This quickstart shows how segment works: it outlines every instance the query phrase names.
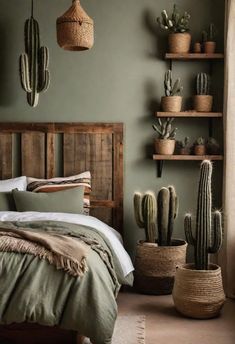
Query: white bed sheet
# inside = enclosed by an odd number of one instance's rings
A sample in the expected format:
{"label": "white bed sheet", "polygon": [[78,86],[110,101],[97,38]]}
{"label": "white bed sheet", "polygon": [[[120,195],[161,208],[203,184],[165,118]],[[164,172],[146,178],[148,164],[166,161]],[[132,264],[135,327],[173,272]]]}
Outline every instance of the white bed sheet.
{"label": "white bed sheet", "polygon": [[31,221],[59,221],[81,225],[95,228],[95,229],[103,234],[109,241],[116,255],[119,260],[121,266],[125,277],[134,270],[132,262],[128,254],[124,248],[122,242],[121,235],[117,231],[101,221],[94,217],[85,215],[77,214],[60,213],[40,212],[14,212],[10,211],[6,212],[0,212],[0,221],[20,221],[24,222]]}

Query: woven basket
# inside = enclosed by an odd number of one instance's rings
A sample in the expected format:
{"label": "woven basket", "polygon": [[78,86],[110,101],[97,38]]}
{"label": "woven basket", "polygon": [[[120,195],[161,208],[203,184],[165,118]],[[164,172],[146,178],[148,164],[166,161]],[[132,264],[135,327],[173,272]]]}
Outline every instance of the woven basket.
{"label": "woven basket", "polygon": [[201,112],[210,112],[212,111],[213,101],[213,96],[209,95],[195,95],[193,98],[194,108],[196,111]]}
{"label": "woven basket", "polygon": [[161,98],[161,107],[164,112],[179,112],[181,111],[182,103],[182,97],[180,96],[165,96]]}
{"label": "woven basket", "polygon": [[170,33],[168,37],[169,52],[172,53],[187,53],[190,51],[191,39],[191,35],[188,33]]}
{"label": "woven basket", "polygon": [[185,264],[187,243],[182,240],[173,240],[173,246],[161,246],[161,247],[156,244],[149,244],[142,242],[138,242],[137,246],[135,262],[135,286],[138,291],[145,294],[152,294],[156,295],[171,294],[174,282],[174,278],[176,271],[176,266]]}
{"label": "woven basket", "polygon": [[93,21],[86,13],[81,6],[79,0],[74,0],[72,5],[66,13],[62,16],[57,19],[57,40],[60,47],[66,50],[75,51],[80,51],[89,49],[93,46],[94,42],[94,25]]}
{"label": "woven basket", "polygon": [[209,319],[218,316],[225,301],[225,296],[223,288],[221,272],[221,268],[214,264],[210,264],[210,270],[195,270],[193,264],[187,264],[178,268],[177,269],[173,293],[173,298],[176,309],[182,314],[188,317],[199,319]]}
{"label": "woven basket", "polygon": [[165,155],[172,155],[174,153],[175,147],[175,140],[163,139],[155,139],[155,152],[156,154]]}

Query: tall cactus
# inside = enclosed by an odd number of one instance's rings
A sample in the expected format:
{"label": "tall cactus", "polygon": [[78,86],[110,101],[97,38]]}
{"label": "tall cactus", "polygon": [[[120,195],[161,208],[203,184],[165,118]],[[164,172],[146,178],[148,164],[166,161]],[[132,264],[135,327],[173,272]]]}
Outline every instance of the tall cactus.
{"label": "tall cactus", "polygon": [[25,25],[24,34],[25,32],[25,53],[21,54],[19,63],[20,67],[20,73],[21,83],[22,87],[27,94],[27,100],[30,106],[35,107],[38,105],[39,97],[39,93],[47,90],[49,86],[50,82],[50,74],[48,70],[49,62],[49,52],[47,47],[40,47],[40,40],[39,27],[38,23],[34,18],[32,12],[32,16],[26,20]]}
{"label": "tall cactus", "polygon": [[209,75],[206,73],[199,73],[196,78],[196,91],[197,95],[209,95],[210,93],[210,75]]}
{"label": "tall cactus", "polygon": [[[197,206],[196,227],[196,237],[194,238],[192,231],[192,214],[186,214],[184,222],[186,238],[189,244],[193,245],[195,249],[195,266],[197,270],[207,270],[209,262],[209,254],[218,252],[221,246],[222,242],[222,217],[221,212],[217,210],[212,214],[211,208],[212,208],[211,180],[212,172],[212,165],[210,161],[204,160],[201,165],[200,172],[200,176],[198,192],[198,202]],[[213,244],[210,243],[213,236]],[[213,220],[213,226],[212,223],[212,218]],[[213,234],[212,231],[212,226],[213,228]]]}

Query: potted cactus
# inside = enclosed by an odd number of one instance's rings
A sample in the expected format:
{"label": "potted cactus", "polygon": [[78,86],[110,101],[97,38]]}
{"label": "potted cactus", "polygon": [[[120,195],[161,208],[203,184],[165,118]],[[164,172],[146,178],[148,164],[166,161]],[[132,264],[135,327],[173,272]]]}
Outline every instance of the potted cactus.
{"label": "potted cactus", "polygon": [[176,146],[178,151],[180,155],[188,155],[190,153],[189,138],[190,137],[185,137],[184,140],[178,141],[176,141]]}
{"label": "potted cactus", "polygon": [[157,21],[161,28],[169,32],[168,40],[169,48],[169,53],[187,53],[190,51],[191,37],[189,30],[189,24],[190,16],[186,11],[182,14],[179,12],[178,7],[174,4],[173,12],[170,16],[166,10],[162,10],[161,17],[157,17]]}
{"label": "potted cactus", "polygon": [[194,109],[199,112],[211,112],[213,103],[213,98],[211,94],[210,96],[210,77],[208,74],[204,73],[199,73],[196,78],[196,91],[197,95],[194,96]]}
{"label": "potted cactus", "polygon": [[174,153],[175,147],[175,140],[176,132],[177,128],[172,128],[172,126],[173,118],[167,118],[167,119],[163,121],[159,118],[158,117],[158,121],[157,125],[153,125],[153,128],[159,135],[158,139],[155,139],[155,150],[156,154],[165,155],[171,155]]}
{"label": "potted cactus", "polygon": [[217,210],[212,214],[212,200],[211,187],[212,165],[210,161],[204,160],[201,165],[200,172],[200,176],[198,192],[198,198],[196,222],[196,232],[194,237],[192,230],[192,218],[191,214],[186,214],[184,223],[187,242],[195,248],[195,263],[178,267],[176,272],[175,281],[173,292],[173,298],[176,309],[181,313],[186,316],[194,318],[203,319],[212,318],[218,315],[225,301],[225,296],[222,282],[221,269],[218,265],[209,263],[209,254],[218,252],[222,243],[222,217],[221,212]]}
{"label": "potted cactus", "polygon": [[174,83],[173,82],[172,76],[172,72],[173,71],[169,70],[165,73],[164,84],[165,94],[166,95],[161,98],[161,107],[164,112],[179,112],[181,111],[182,103],[182,96],[180,95],[183,89],[181,85],[180,77],[179,79],[178,77]]}
{"label": "potted cactus", "polygon": [[204,30],[202,33],[202,39],[203,43],[204,53],[211,54],[215,53],[216,47],[216,43],[215,38],[217,33],[216,30],[215,26],[212,22],[209,26],[208,31]]}
{"label": "potted cactus", "polygon": [[194,154],[197,155],[201,156],[206,154],[206,150],[205,139],[203,137],[199,137],[194,143]]}
{"label": "potted cactus", "polygon": [[[186,254],[186,249],[187,245],[185,241],[177,239],[172,239],[174,223],[178,213],[178,200],[175,189],[172,185],[167,188],[161,188],[156,199],[154,192],[147,192],[143,195],[138,192],[134,194],[134,208],[137,225],[145,230],[146,241],[140,241],[137,245],[135,264],[135,285],[139,292],[149,294],[170,294],[172,291],[175,273],[176,271],[176,266],[185,264]],[[156,240],[156,234],[158,230],[158,237]]]}
{"label": "potted cactus", "polygon": [[220,146],[216,140],[212,137],[208,138],[206,146],[206,147],[208,154],[215,155],[221,154],[220,153]]}

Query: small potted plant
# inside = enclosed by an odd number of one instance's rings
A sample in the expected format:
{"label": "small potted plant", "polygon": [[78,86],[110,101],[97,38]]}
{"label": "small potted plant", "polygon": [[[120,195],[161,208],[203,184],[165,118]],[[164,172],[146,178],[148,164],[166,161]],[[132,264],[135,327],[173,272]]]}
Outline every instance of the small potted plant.
{"label": "small potted plant", "polygon": [[210,84],[211,80],[209,75],[205,73],[199,73],[196,78],[196,94],[193,99],[194,105],[194,109],[199,112],[211,112],[212,110],[213,101],[213,97],[210,93]]}
{"label": "small potted plant", "polygon": [[220,146],[216,140],[212,137],[210,137],[207,141],[206,145],[206,149],[208,153],[208,154],[212,155],[216,155],[220,154]]}
{"label": "small potted plant", "polygon": [[155,139],[155,150],[156,154],[165,155],[171,155],[174,153],[175,147],[175,140],[176,132],[177,128],[172,128],[172,124],[173,118],[167,118],[167,119],[163,121],[159,118],[158,119],[158,123],[157,125],[153,125],[153,128],[159,135],[158,139]]}
{"label": "small potted plant", "polygon": [[201,53],[202,48],[201,47],[201,43],[199,42],[195,42],[193,46],[193,49],[194,53]]}
{"label": "small potted plant", "polygon": [[[137,225],[145,230],[146,241],[140,241],[137,246],[135,262],[135,287],[141,292],[147,294],[170,294],[172,291],[176,269],[176,266],[185,264],[186,256],[186,249],[187,245],[184,240],[172,239],[174,223],[178,213],[178,199],[175,190],[173,186],[161,188],[156,199],[154,192],[148,192],[144,194],[138,193],[134,193],[134,208]],[[158,240],[156,238],[158,230]]]}
{"label": "small potted plant", "polygon": [[202,39],[203,43],[204,53],[211,54],[215,53],[216,47],[216,43],[215,39],[216,35],[216,29],[214,24],[212,22],[209,26],[208,31],[204,30],[202,33]]}
{"label": "small potted plant", "polygon": [[188,155],[190,152],[189,141],[189,137],[185,137],[184,140],[178,141],[176,141],[176,146],[178,151],[180,155]]}
{"label": "small potted plant", "polygon": [[197,155],[202,156],[206,154],[206,150],[205,139],[203,137],[199,137],[194,143],[194,154]]}
{"label": "small potted plant", "polygon": [[217,210],[212,214],[212,204],[211,183],[212,169],[212,165],[210,161],[204,160],[201,165],[198,193],[198,198],[196,222],[196,234],[194,235],[192,231],[192,218],[191,214],[186,214],[184,222],[186,238],[188,243],[194,246],[195,252],[195,263],[178,267],[176,272],[175,281],[173,292],[173,298],[176,309],[182,314],[188,317],[200,319],[205,319],[217,317],[225,301],[225,297],[222,280],[221,269],[218,265],[209,263],[209,254],[218,252],[222,244],[222,217],[221,212]]}
{"label": "small potted plant", "polygon": [[182,96],[180,95],[183,89],[181,85],[180,77],[179,79],[178,77],[174,83],[173,84],[172,72],[173,71],[169,70],[165,73],[164,81],[165,97],[164,95],[161,99],[161,107],[164,112],[179,112],[181,111],[182,103]]}
{"label": "small potted plant", "polygon": [[187,53],[190,51],[191,37],[189,30],[189,25],[190,15],[185,11],[184,14],[180,14],[177,6],[175,4],[174,6],[172,15],[168,15],[167,11],[163,10],[160,17],[157,18],[157,21],[161,28],[169,31],[168,41],[169,47],[169,53]]}

